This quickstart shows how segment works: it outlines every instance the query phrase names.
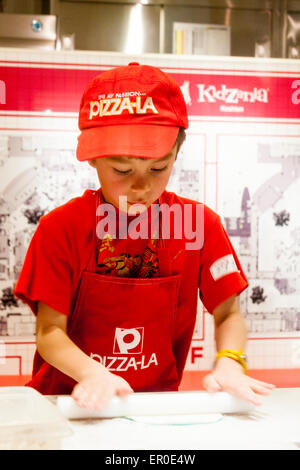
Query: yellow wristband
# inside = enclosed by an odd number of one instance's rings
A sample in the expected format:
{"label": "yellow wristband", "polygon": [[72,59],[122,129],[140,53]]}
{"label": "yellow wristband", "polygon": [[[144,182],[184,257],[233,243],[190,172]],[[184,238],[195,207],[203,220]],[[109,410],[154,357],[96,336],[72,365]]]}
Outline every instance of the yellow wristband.
{"label": "yellow wristband", "polygon": [[232,359],[240,363],[244,369],[246,375],[247,373],[247,368],[246,357],[242,350],[241,349],[237,351],[228,349],[226,350],[221,350],[217,352],[216,356],[216,360],[220,358],[221,357],[227,357]]}

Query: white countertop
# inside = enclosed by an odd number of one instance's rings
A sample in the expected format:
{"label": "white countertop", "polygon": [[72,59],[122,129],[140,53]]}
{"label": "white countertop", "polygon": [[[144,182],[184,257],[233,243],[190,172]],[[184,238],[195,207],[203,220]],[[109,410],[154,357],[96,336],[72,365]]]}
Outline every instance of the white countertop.
{"label": "white countertop", "polygon": [[249,414],[222,414],[217,421],[208,423],[184,425],[149,424],[131,421],[125,418],[69,420],[70,425],[74,434],[62,440],[62,450],[161,450],[165,449],[174,450],[248,449],[266,449],[295,450],[300,449],[300,388],[283,388],[273,390],[270,396],[262,398],[263,404]]}

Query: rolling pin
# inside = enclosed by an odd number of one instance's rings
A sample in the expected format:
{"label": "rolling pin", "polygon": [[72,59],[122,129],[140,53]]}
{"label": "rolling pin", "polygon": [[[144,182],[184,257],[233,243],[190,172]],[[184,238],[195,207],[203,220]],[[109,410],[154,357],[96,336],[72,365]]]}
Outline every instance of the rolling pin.
{"label": "rolling pin", "polygon": [[91,410],[85,408],[79,407],[72,397],[67,395],[58,396],[56,404],[62,414],[69,419],[98,418],[112,418],[128,416],[148,416],[190,414],[223,413],[249,413],[255,409],[254,405],[226,392],[219,392],[212,394],[204,391],[186,392],[146,392],[132,393],[124,397],[113,397],[107,407],[101,411]]}

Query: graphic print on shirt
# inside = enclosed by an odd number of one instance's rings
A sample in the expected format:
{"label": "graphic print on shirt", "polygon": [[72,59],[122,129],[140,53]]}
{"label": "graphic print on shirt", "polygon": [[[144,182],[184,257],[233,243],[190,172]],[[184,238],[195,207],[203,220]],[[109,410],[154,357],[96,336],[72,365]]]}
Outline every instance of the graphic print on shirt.
{"label": "graphic print on shirt", "polygon": [[[115,332],[112,353],[116,356],[100,356],[99,354],[91,353],[90,357],[95,360],[99,361],[104,367],[111,371],[126,371],[132,368],[135,370],[141,370],[149,368],[151,366],[157,366],[158,362],[157,357],[155,352],[148,355],[143,354],[144,336],[144,327],[124,328],[116,327]],[[123,354],[122,356],[116,355],[118,354]],[[140,355],[137,357],[131,355],[133,355]]]}
{"label": "graphic print on shirt", "polygon": [[108,234],[106,234],[102,241],[98,252],[97,263],[97,272],[101,274],[107,274],[122,277],[145,278],[159,277],[159,270],[158,257],[156,251],[157,239],[151,239],[142,253],[134,255],[124,252],[116,255],[116,247],[114,244],[113,238]]}

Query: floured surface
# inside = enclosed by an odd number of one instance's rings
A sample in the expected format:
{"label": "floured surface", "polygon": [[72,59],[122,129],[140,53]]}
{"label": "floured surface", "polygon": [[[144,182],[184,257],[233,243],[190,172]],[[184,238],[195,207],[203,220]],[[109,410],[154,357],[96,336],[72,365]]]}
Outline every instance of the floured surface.
{"label": "floured surface", "polygon": [[123,418],[70,420],[69,422],[74,432],[72,436],[63,439],[62,448],[68,450],[83,450],[104,449],[108,450],[143,449],[196,449],[201,450],[220,449],[260,449],[297,450],[300,439],[300,389],[276,389],[270,396],[262,398],[263,405],[251,413],[245,414],[238,413],[223,415],[219,421],[207,423],[195,423],[191,425],[177,425],[169,423],[168,427],[151,423],[133,421]]}

